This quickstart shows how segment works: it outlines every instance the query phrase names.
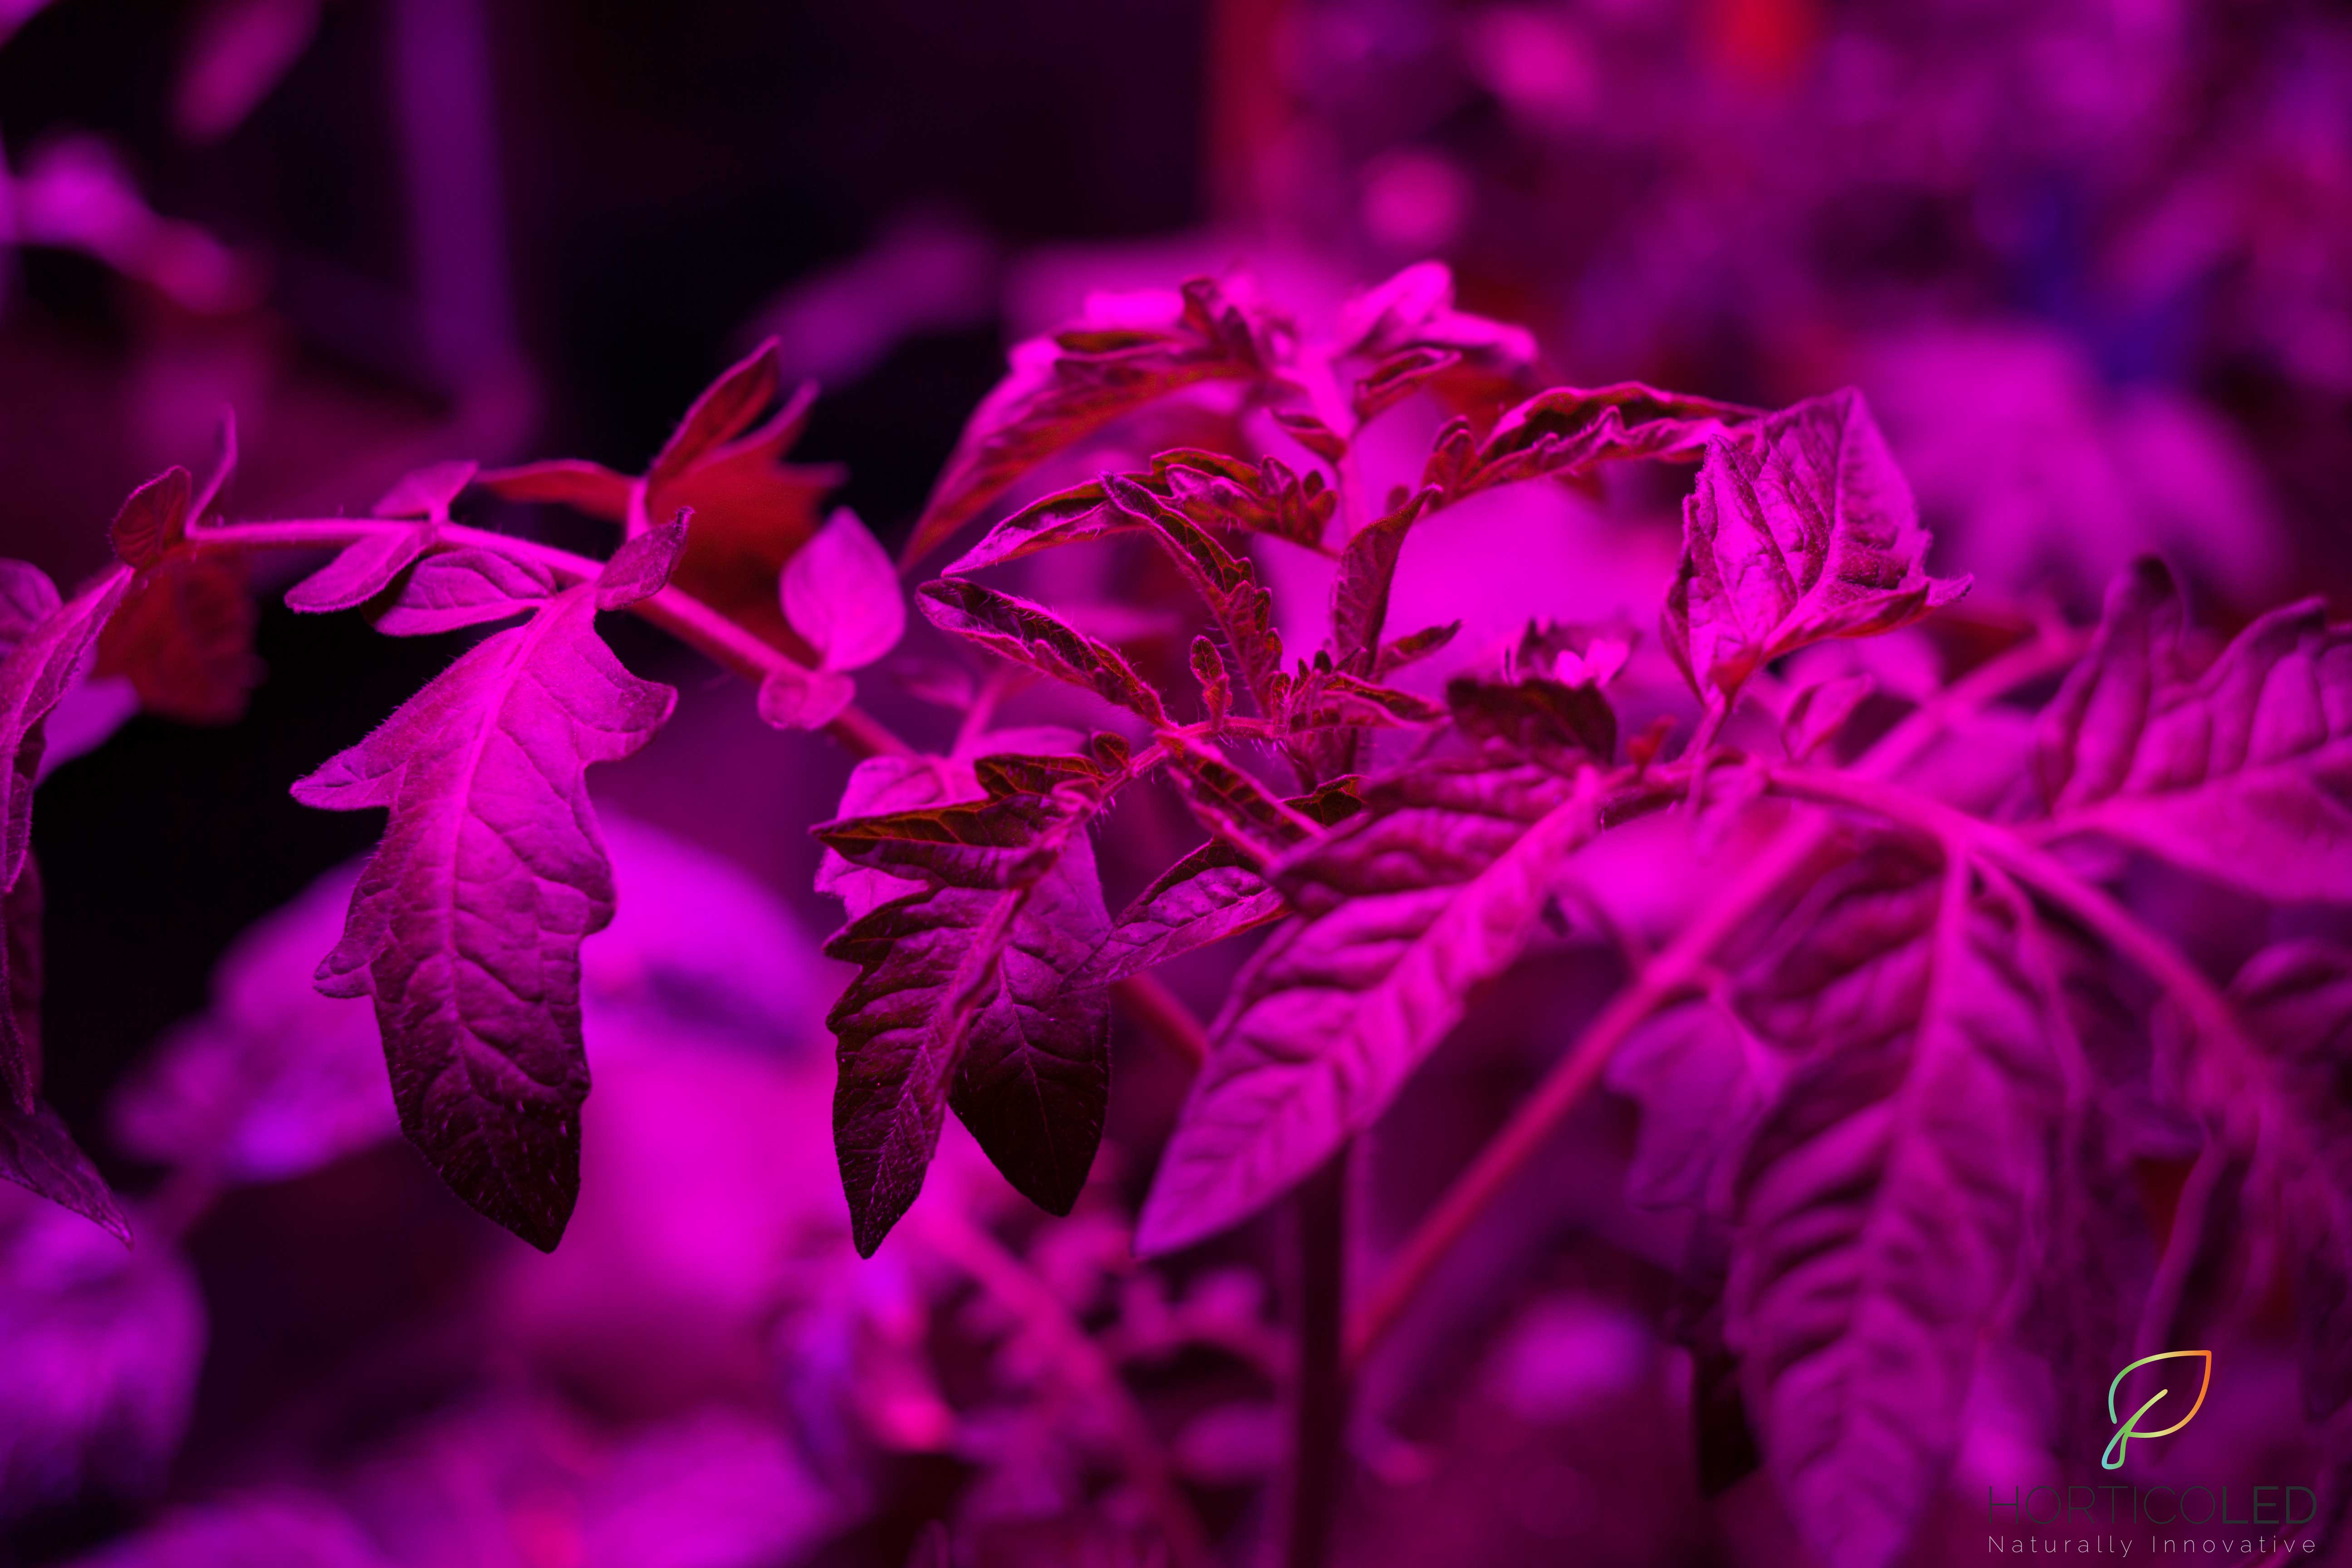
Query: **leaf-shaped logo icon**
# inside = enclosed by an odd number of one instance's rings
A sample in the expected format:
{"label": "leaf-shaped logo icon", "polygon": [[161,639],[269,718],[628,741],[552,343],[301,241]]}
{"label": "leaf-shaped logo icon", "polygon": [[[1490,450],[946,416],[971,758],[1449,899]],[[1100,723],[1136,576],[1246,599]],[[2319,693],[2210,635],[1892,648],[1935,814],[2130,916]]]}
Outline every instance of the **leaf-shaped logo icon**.
{"label": "leaf-shaped logo icon", "polygon": [[[2160,1352],[2134,1362],[2124,1367],[2111,1383],[2108,1402],[2110,1419],[2120,1422],[2102,1458],[2102,1467],[2112,1471],[2123,1465],[2129,1438],[2166,1436],[2183,1429],[2200,1409],[2210,1387],[2212,1374],[2212,1352],[2207,1349]],[[2126,1418],[2117,1416],[2117,1395],[2122,1383],[2135,1370],[2156,1363],[2190,1357],[2202,1358],[2202,1378],[2194,1402],[2177,1422],[2159,1429],[2139,1429],[2138,1423],[2152,1408],[2168,1397],[2171,1390],[2161,1387]]]}

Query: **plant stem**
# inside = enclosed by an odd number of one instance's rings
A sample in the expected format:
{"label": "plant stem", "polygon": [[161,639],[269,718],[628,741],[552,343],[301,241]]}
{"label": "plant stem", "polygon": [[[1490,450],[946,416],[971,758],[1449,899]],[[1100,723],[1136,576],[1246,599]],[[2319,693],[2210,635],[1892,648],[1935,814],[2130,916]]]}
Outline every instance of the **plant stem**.
{"label": "plant stem", "polygon": [[1289,1488],[1285,1517],[1285,1568],[1326,1568],[1330,1562],[1339,1494],[1343,1485],[1349,1398],[1349,1369],[1343,1351],[1349,1145],[1345,1144],[1298,1188],[1293,1210],[1299,1353],[1293,1394],[1293,1436]]}
{"label": "plant stem", "polygon": [[945,1205],[919,1211],[919,1236],[936,1252],[964,1270],[982,1289],[1053,1348],[1053,1366],[1065,1377],[1095,1397],[1108,1415],[1122,1463],[1158,1520],[1173,1562],[1181,1568],[1212,1568],[1214,1559],[1202,1521],[1180,1487],[1166,1455],[1145,1415],[1111,1363],[1044,1281],[994,1237]]}
{"label": "plant stem", "polygon": [[[632,610],[723,667],[757,682],[780,668],[802,668],[787,654],[702,601],[672,586],[635,605]],[[196,543],[219,547],[337,549],[391,531],[406,531],[421,525],[409,521],[343,518],[190,526],[187,536]],[[1141,1026],[1196,1067],[1205,1055],[1205,1030],[1181,1001],[1155,978],[1139,975],[1118,983],[1112,989]],[[433,524],[437,540],[447,544],[485,548],[532,561],[566,584],[593,581],[602,573],[604,563],[544,544],[461,524]],[[824,728],[825,733],[857,757],[913,754],[914,749],[879,721],[853,705]]]}
{"label": "plant stem", "polygon": [[[1727,891],[1705,908],[1591,1021],[1528,1100],[1443,1195],[1408,1238],[1381,1285],[1350,1325],[1347,1343],[1349,1364],[1358,1366],[1392,1327],[1446,1253],[1541,1147],[1598,1080],[1610,1055],[1652,1012],[1703,984],[1717,948],[1807,867],[1832,836],[1832,824],[1822,818],[1791,826]],[[1857,762],[1853,773],[1870,777],[1893,774],[1918,757],[1949,724],[2023,684],[2063,669],[2079,657],[2084,639],[2071,636],[2039,639],[1990,659],[1917,709]]]}

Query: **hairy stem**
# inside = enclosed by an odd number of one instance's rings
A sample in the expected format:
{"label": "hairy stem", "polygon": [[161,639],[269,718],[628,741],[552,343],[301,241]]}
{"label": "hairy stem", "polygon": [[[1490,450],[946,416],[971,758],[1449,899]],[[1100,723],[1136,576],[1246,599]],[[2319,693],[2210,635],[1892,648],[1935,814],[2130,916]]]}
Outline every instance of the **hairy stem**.
{"label": "hairy stem", "polygon": [[[1394,1325],[1441,1260],[1596,1084],[1611,1054],[1651,1013],[1705,984],[1717,949],[1808,868],[1833,832],[1826,817],[1792,825],[1730,888],[1710,902],[1591,1021],[1528,1100],[1443,1195],[1403,1245],[1385,1279],[1350,1325],[1347,1343],[1350,1364],[1359,1363]],[[2061,671],[2078,658],[2086,639],[2070,635],[2035,640],[1990,660],[1915,710],[1855,763],[1854,773],[1876,778],[1896,773],[1924,752],[1949,725],[2018,687]]]}

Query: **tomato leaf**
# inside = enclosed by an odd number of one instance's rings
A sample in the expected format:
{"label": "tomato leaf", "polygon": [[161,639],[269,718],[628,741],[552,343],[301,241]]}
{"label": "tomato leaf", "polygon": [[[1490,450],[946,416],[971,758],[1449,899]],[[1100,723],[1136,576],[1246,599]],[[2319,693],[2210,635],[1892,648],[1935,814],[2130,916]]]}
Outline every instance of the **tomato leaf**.
{"label": "tomato leaf", "polygon": [[1092,297],[1082,321],[1059,332],[1024,342],[1013,350],[1009,373],[973,413],[925,507],[903,557],[909,563],[933,552],[1037,463],[1130,411],[1186,386],[1212,380],[1257,379],[1266,373],[1270,324],[1214,279],[1196,277],[1172,294]]}
{"label": "tomato leaf", "polygon": [[1336,336],[1340,357],[1372,363],[1351,391],[1353,411],[1360,421],[1370,419],[1424,386],[1451,410],[1484,416],[1531,390],[1538,353],[1534,338],[1526,329],[1454,309],[1454,282],[1450,269],[1442,262],[1425,261],[1409,266],[1381,284],[1343,303]]}
{"label": "tomato leaf", "polygon": [[373,532],[345,547],[328,564],[295,584],[284,596],[288,606],[300,613],[320,614],[357,607],[384,592],[398,576],[435,544],[436,534],[431,524],[425,523],[412,528]]}
{"label": "tomato leaf", "polygon": [[425,555],[401,581],[391,600],[374,617],[375,629],[392,637],[430,635],[531,613],[553,598],[562,587],[552,572],[533,558],[489,546],[466,546]]}
{"label": "tomato leaf", "polygon": [[1573,479],[1585,474],[1603,461],[1640,459],[1696,461],[1710,441],[1733,438],[1766,411],[1626,382],[1596,388],[1555,387],[1539,393],[1503,415],[1483,443],[1474,440],[1468,422],[1458,421],[1438,434],[1422,481],[1440,489],[1447,505],[1486,489],[1543,478]]}
{"label": "tomato leaf", "polygon": [[2020,949],[2028,912],[1883,842],[1815,886],[1735,987],[1733,1007],[1760,1041],[1800,1058],[1743,1151],[1735,1184],[1735,1245],[1727,1298],[1727,1340],[1740,1355],[1747,1404],[1792,1517],[1825,1565],[1885,1568],[1903,1553],[1957,1451],[1978,1347],[2008,1293],[2045,1189],[2062,1089],[2047,998]]}
{"label": "tomato leaf", "polygon": [[1770,415],[1735,437],[1711,440],[1695,491],[1684,505],[1685,550],[1662,624],[1665,644],[1695,689],[1710,700],[1727,701],[1762,664],[1815,641],[1892,631],[1965,592],[1969,581],[1930,578],[1923,568],[1931,537],[1918,522],[1912,497],[1859,393],[1849,388]]}
{"label": "tomato leaf", "polygon": [[1368,788],[1363,811],[1276,862],[1269,877],[1297,913],[1268,938],[1239,979],[1214,1031],[1214,1045],[1171,1135],[1138,1230],[1139,1253],[1161,1254],[1203,1239],[1245,1218],[1322,1163],[1345,1139],[1370,1125],[1461,1015],[1469,987],[1507,967],[1532,931],[1561,860],[1597,830],[1596,795],[1542,768],[1457,759],[1407,769]]}
{"label": "tomato leaf", "polygon": [[451,502],[477,475],[478,465],[469,460],[455,460],[432,464],[400,477],[370,510],[373,517],[391,519],[420,519],[447,522]]}
{"label": "tomato leaf", "polygon": [[895,647],[905,631],[905,605],[897,572],[887,553],[852,511],[837,508],[826,523],[785,563],[782,582],[782,606],[789,623],[820,655],[825,670],[850,670],[874,663]]}
{"label": "tomato leaf", "polygon": [[1043,606],[963,579],[947,578],[926,584],[919,592],[920,607],[934,626],[965,637],[1008,659],[1097,693],[1110,701],[1136,712],[1156,726],[1166,722],[1165,708],[1156,690],[1111,647],[1077,630]]}
{"label": "tomato leaf", "polygon": [[2328,626],[2324,604],[2315,599],[2273,611],[2246,626],[2200,675],[2188,673],[2180,645],[2186,617],[2169,573],[2152,558],[2131,567],[2110,589],[2102,629],[2039,723],[2037,771],[2054,828],[2105,835],[2273,900],[2352,900],[2352,628]]}
{"label": "tomato leaf", "polygon": [[477,644],[375,731],[293,786],[297,800],[325,810],[392,809],[384,835],[354,891],[342,941],[319,967],[318,988],[333,996],[373,995],[404,1131],[461,1198],[544,1251],[559,1241],[578,1194],[579,1111],[589,1084],[580,1030],[580,941],[608,924],[614,908],[610,871],[584,786],[585,765],[634,754],[670,714],[676,693],[629,674],[593,635],[594,587],[584,584],[556,595],[525,622]]}
{"label": "tomato leaf", "polygon": [[[1202,528],[1267,533],[1318,551],[1338,496],[1315,471],[1302,477],[1277,459],[1266,457],[1255,464],[1223,453],[1180,447],[1155,454],[1149,472],[1119,477]],[[1107,476],[1042,499],[996,524],[979,542],[945,570],[948,575],[964,574],[1062,544],[1087,542],[1141,528],[1150,512],[1112,501]]]}
{"label": "tomato leaf", "polygon": [[606,563],[596,580],[594,595],[598,610],[618,610],[636,604],[664,590],[680,563],[688,540],[688,517],[683,511],[670,522],[625,541]]}

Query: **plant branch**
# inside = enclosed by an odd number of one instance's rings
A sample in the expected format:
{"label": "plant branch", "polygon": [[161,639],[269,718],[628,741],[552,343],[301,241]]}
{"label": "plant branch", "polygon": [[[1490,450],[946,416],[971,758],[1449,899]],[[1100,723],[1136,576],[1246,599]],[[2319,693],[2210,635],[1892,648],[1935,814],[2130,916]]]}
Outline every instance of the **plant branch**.
{"label": "plant branch", "polygon": [[1076,1321],[1052,1289],[991,1235],[946,1205],[930,1205],[920,1212],[920,1237],[933,1250],[966,1272],[984,1291],[1052,1348],[1051,1367],[1099,1402],[1108,1417],[1123,1466],[1147,1500],[1167,1541],[1173,1562],[1184,1568],[1213,1568],[1214,1559],[1202,1521],[1179,1485],[1164,1450],[1113,1363]]}
{"label": "plant branch", "polygon": [[[1681,995],[1706,988],[1717,950],[1810,865],[1832,835],[1827,817],[1793,825],[1720,896],[1710,902],[1590,1022],[1527,1100],[1444,1194],[1408,1238],[1381,1285],[1351,1324],[1347,1342],[1350,1364],[1360,1364],[1395,1323],[1440,1261],[1596,1084],[1611,1053],[1651,1014]],[[2085,639],[2073,634],[2035,640],[1990,659],[1916,709],[1855,763],[1854,773],[1874,778],[1895,774],[1917,758],[1950,725],[2017,687],[2064,669],[2079,656]]]}

